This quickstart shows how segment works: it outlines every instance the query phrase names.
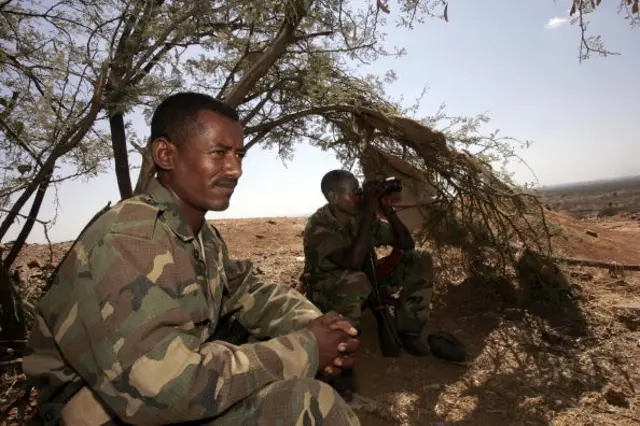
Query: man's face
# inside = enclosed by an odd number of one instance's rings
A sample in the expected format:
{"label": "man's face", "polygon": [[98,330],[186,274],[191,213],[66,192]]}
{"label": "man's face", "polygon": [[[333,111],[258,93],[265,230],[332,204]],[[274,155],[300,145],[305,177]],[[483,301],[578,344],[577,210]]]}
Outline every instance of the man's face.
{"label": "man's face", "polygon": [[240,124],[222,115],[212,111],[204,110],[197,115],[197,122],[190,126],[185,139],[171,150],[172,167],[168,174],[170,178],[171,188],[174,192],[185,204],[194,209],[202,211],[222,211],[227,209],[232,195],[239,178],[242,174],[242,160],[245,154],[243,142],[243,131]]}
{"label": "man's face", "polygon": [[336,189],[333,193],[330,201],[334,208],[351,216],[355,216],[359,214],[361,209],[361,202],[360,198],[357,194],[360,187],[359,183],[355,177],[351,177],[345,179]]}

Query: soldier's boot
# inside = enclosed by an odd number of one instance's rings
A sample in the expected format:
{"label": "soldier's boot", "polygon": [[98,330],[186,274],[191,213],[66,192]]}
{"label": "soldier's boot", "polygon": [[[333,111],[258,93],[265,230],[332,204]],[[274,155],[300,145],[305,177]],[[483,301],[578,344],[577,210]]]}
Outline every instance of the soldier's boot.
{"label": "soldier's boot", "polygon": [[445,361],[456,362],[465,362],[467,358],[467,352],[464,344],[449,332],[439,331],[426,336],[422,335],[402,335],[401,338],[405,352],[415,356],[427,356],[431,354],[436,357]]}
{"label": "soldier's boot", "polygon": [[427,335],[425,326],[411,317],[405,309],[398,309],[398,327],[401,331],[400,336],[405,352],[411,355],[423,357],[431,354],[436,357],[446,361],[455,362],[462,362],[466,361],[467,355],[466,347],[463,343],[450,333],[443,331],[438,331]]}
{"label": "soldier's boot", "polygon": [[443,331],[439,331],[428,335],[427,340],[432,354],[441,359],[448,361],[461,363],[466,361],[468,354],[465,346],[463,343],[450,333]]}
{"label": "soldier's boot", "polygon": [[428,356],[431,352],[428,344],[425,338],[418,335],[409,335],[405,334],[400,336],[401,341],[404,349],[408,354],[415,356],[422,356],[420,357]]}

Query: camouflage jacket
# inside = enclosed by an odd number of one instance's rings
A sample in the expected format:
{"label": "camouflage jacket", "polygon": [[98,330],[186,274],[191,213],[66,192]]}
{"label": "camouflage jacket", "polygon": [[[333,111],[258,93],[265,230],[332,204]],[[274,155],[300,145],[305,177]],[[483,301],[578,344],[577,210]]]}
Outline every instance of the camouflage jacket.
{"label": "camouflage jacket", "polygon": [[[148,193],[121,202],[99,217],[81,236],[61,266],[50,289],[42,298],[29,342],[32,353],[24,359],[24,371],[39,392],[40,411],[47,424],[55,424],[66,404],[79,389],[99,400],[111,419],[117,418],[130,424],[152,425],[184,422],[215,417],[271,382],[298,377],[314,377],[318,367],[318,349],[314,336],[304,327],[322,313],[298,292],[286,286],[262,283],[254,273],[250,261],[230,260],[224,241],[212,226],[206,224],[201,233],[203,249],[179,211],[172,195],[155,180]],[[273,339],[239,346],[219,341],[206,342],[216,329],[220,317],[234,311],[240,324],[256,337]],[[101,424],[96,418],[91,424]]]}
{"label": "camouflage jacket", "polygon": [[[303,235],[303,242],[305,258],[304,274],[314,278],[319,275],[341,269],[341,267],[328,259],[329,254],[337,250],[351,245],[355,239],[360,225],[361,216],[354,217],[348,227],[343,226],[334,216],[328,204],[326,204],[309,217]],[[385,245],[390,245],[393,241],[393,231],[390,225],[376,217],[372,226],[373,238],[373,245],[377,247]]]}

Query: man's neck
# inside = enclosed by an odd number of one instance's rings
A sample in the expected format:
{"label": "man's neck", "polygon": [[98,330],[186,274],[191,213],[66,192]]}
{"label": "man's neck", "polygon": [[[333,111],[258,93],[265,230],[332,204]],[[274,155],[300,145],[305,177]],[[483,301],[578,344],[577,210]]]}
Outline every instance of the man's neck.
{"label": "man's neck", "polygon": [[205,220],[205,215],[201,212],[197,212],[197,215],[192,215],[188,214],[180,205],[182,211],[185,216],[194,235],[197,236],[202,228],[204,224]]}
{"label": "man's neck", "polygon": [[186,203],[168,184],[161,179],[158,179],[159,183],[167,190],[171,193],[174,198],[178,208],[186,220],[195,237],[198,235],[203,225],[204,225],[206,212],[195,208]]}

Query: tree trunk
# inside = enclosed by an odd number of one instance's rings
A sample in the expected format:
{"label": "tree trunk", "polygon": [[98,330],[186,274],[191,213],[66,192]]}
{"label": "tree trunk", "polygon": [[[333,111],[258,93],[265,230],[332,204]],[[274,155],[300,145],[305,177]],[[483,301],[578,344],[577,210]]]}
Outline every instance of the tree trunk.
{"label": "tree trunk", "polygon": [[109,120],[113,152],[114,153],[115,169],[120,195],[122,199],[130,198],[133,194],[132,185],[130,175],[124,121],[124,117],[122,112],[111,112]]}
{"label": "tree trunk", "polygon": [[[23,307],[14,283],[10,276],[9,270],[0,263],[0,299],[1,303],[0,316],[0,340],[2,340],[3,346],[19,351],[24,350],[27,332]],[[19,353],[14,356],[20,356]]]}
{"label": "tree trunk", "polygon": [[152,156],[152,147],[151,143],[148,143],[142,156],[142,162],[139,175],[134,193],[135,195],[142,193],[146,191],[156,172],[155,164],[154,164]]}
{"label": "tree trunk", "polygon": [[52,173],[57,159],[62,155],[54,151],[49,157],[42,166],[40,170],[36,175],[31,183],[27,187],[16,201],[0,226],[0,241],[3,240],[7,232],[12,225],[22,209],[28,200],[39,187],[41,182],[48,178],[46,177]]}
{"label": "tree trunk", "polygon": [[49,173],[40,184],[25,223],[17,238],[13,244],[9,253],[3,263],[5,267],[9,270],[17,257],[32,229],[38,215],[45,195],[52,177],[52,173]]}

